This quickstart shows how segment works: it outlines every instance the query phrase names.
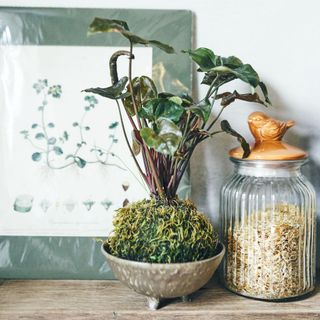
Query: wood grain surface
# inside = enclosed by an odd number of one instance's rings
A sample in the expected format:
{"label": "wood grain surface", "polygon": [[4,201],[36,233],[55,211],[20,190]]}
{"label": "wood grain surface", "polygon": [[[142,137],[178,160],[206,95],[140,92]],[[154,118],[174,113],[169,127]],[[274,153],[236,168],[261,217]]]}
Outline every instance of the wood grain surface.
{"label": "wood grain surface", "polygon": [[250,320],[275,319],[279,320],[286,319],[294,320],[301,319],[320,319],[320,294],[319,289],[312,295],[306,299],[297,301],[277,303],[265,302],[244,298],[229,292],[216,283],[211,284],[194,294],[191,302],[182,302],[178,299],[164,301],[160,309],[156,311],[149,311],[146,306],[145,298],[127,288],[117,281],[41,280],[7,280],[0,283],[0,320],[7,320],[23,319],[28,320],[66,320],[88,320],[152,319],[198,320],[207,319],[228,320],[226,319]]}

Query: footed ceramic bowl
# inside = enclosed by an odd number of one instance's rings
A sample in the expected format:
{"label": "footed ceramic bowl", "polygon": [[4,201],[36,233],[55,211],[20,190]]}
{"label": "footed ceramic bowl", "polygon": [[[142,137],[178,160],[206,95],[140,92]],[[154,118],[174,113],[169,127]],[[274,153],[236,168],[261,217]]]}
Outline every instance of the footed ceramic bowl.
{"label": "footed ceramic bowl", "polygon": [[165,298],[173,298],[180,297],[185,301],[189,301],[187,296],[204,286],[211,278],[221,262],[225,252],[225,248],[223,244],[219,243],[218,248],[218,254],[208,259],[193,262],[165,264],[157,263],[146,263],[122,259],[109,254],[102,244],[102,253],[105,255],[106,259],[114,274],[121,282],[138,293],[146,296],[149,308],[154,310],[159,307],[160,299]]}

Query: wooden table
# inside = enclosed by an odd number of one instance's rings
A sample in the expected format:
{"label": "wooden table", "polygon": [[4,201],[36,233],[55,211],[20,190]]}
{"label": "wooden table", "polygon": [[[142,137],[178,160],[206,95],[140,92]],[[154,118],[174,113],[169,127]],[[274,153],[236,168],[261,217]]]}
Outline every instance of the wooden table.
{"label": "wooden table", "polygon": [[313,295],[306,299],[298,301],[278,303],[264,302],[244,298],[229,292],[216,283],[210,285],[194,294],[192,301],[184,303],[177,299],[164,302],[158,311],[149,311],[146,306],[144,297],[135,293],[116,281],[32,280],[6,280],[0,284],[0,320],[9,320],[23,319],[41,320],[49,319],[56,320],[103,320],[110,319],[114,320],[127,319],[159,319],[163,320],[172,319],[178,320],[203,319],[215,319],[219,320],[234,319],[240,320],[285,319],[295,320],[320,319],[320,293],[318,289]]}

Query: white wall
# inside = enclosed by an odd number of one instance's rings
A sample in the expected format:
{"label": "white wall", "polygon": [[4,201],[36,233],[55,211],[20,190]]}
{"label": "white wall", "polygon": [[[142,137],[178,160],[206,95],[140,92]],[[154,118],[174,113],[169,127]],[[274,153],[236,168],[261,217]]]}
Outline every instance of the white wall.
{"label": "white wall", "polygon": [[[16,0],[6,1],[0,0],[0,5],[92,7],[119,8],[182,9],[193,10],[195,18],[195,46],[204,46],[210,48],[222,55],[237,55],[245,62],[251,63],[259,73],[261,78],[270,87],[270,95],[274,106],[269,112],[283,119],[294,119],[299,124],[288,133],[288,141],[309,150],[312,162],[307,171],[319,194],[320,188],[320,133],[319,129],[320,115],[319,105],[320,101],[320,21],[319,17],[320,9],[320,2],[316,0],[299,1],[295,0],[222,0],[218,1],[192,0],[177,1],[171,0],[154,1],[140,0],[120,0],[114,1],[98,0],[30,1]],[[192,162],[192,169],[193,197],[197,204],[216,221],[218,214],[218,199],[219,189],[223,180],[232,168],[228,161],[227,150],[234,144],[233,140],[226,137],[221,140],[211,140],[198,148]],[[252,110],[261,109],[259,105],[249,105],[245,103],[237,103],[225,111],[225,116],[235,128],[249,136],[245,119]],[[201,97],[205,91],[197,85],[195,92],[199,91]]]}

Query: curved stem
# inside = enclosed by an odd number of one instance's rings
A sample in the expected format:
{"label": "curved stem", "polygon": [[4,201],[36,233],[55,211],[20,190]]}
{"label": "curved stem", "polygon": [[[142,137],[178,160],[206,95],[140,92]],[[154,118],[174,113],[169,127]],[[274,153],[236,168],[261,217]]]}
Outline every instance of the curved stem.
{"label": "curved stem", "polygon": [[208,131],[212,128],[219,118],[223,111],[225,107],[221,107],[220,111],[219,112],[212,122],[211,123],[206,130]]}
{"label": "curved stem", "polygon": [[28,141],[29,141],[30,144],[35,148],[44,152],[48,151],[47,150],[34,144],[32,140],[29,138],[25,139]]}
{"label": "curved stem", "polygon": [[205,100],[207,99],[213,94],[212,89],[214,88],[215,84],[219,77],[218,73],[217,75],[211,84],[204,99]]}
{"label": "curved stem", "polygon": [[119,50],[112,54],[112,55],[109,61],[109,66],[110,74],[112,85],[116,84],[119,80],[118,78],[117,65],[117,60],[119,57],[124,55],[127,56],[131,57],[131,52],[124,50]]}

